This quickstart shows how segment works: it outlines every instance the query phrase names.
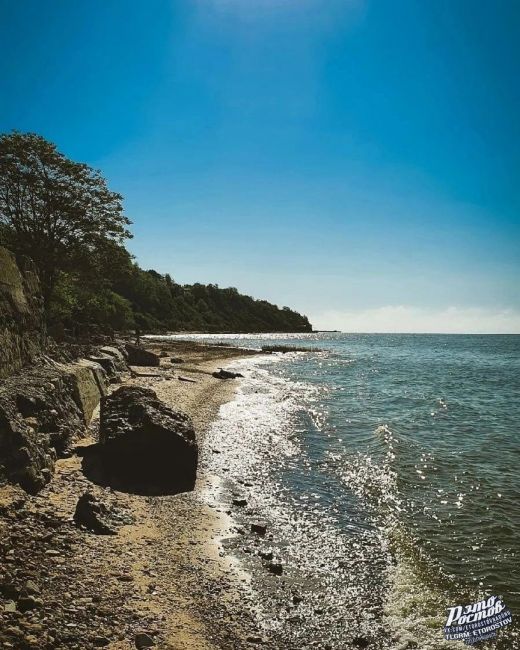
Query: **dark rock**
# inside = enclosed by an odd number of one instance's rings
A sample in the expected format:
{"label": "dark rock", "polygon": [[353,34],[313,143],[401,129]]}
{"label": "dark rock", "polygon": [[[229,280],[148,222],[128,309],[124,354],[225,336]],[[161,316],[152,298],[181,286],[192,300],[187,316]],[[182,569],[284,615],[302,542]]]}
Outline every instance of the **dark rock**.
{"label": "dark rock", "polygon": [[267,564],[267,566],[268,570],[275,575],[279,576],[283,574],[283,565],[280,563],[275,562],[271,562]]}
{"label": "dark rock", "polygon": [[116,487],[122,490],[143,494],[170,494],[193,489],[195,483],[198,459],[198,448],[191,419],[184,413],[175,411],[159,400],[153,390],[136,386],[123,386],[102,400],[100,418],[100,442],[96,450],[97,457],[84,456],[84,470],[93,480]]}
{"label": "dark rock", "polygon": [[234,498],[232,502],[234,506],[242,507],[246,506],[248,502],[247,501],[246,499],[242,498]]}
{"label": "dark rock", "polygon": [[115,382],[119,380],[119,372],[116,366],[114,359],[108,355],[101,354],[97,355],[90,355],[87,359],[100,365],[105,372],[108,378],[111,382]]}
{"label": "dark rock", "polygon": [[259,551],[258,554],[261,558],[269,561],[273,559],[274,556],[272,551],[270,550],[266,550],[268,551]]}
{"label": "dark rock", "polygon": [[43,601],[42,599],[32,595],[20,597],[17,604],[20,611],[24,612],[44,606],[43,605]]}
{"label": "dark rock", "polygon": [[11,579],[5,578],[0,584],[0,593],[2,597],[8,600],[16,600],[20,594],[20,590],[16,586]]}
{"label": "dark rock", "polygon": [[111,521],[109,510],[106,505],[97,499],[92,493],[86,492],[79,499],[77,503],[74,515],[74,520],[77,525],[84,527],[93,533],[107,535],[116,534]]}
{"label": "dark rock", "polygon": [[359,648],[365,648],[369,647],[370,643],[368,639],[366,637],[362,636],[357,636],[352,639],[352,641],[353,645]]}
{"label": "dark rock", "polygon": [[259,523],[254,523],[252,524],[251,525],[251,530],[252,532],[257,534],[263,536],[265,535],[267,531],[267,527],[265,524]]}
{"label": "dark rock", "polygon": [[124,372],[127,370],[126,355],[126,350],[123,348],[119,348],[115,346],[104,346],[99,349],[99,352],[104,355],[111,357],[113,359],[117,372]]}
{"label": "dark rock", "polygon": [[160,360],[159,356],[152,352],[148,351],[143,348],[127,343],[125,346],[128,356],[128,365],[143,366],[160,366]]}
{"label": "dark rock", "polygon": [[106,393],[108,383],[104,371],[98,364],[85,360],[66,364],[48,362],[44,365],[34,366],[7,378],[0,385],[0,475],[20,485],[27,491],[33,494],[38,492],[52,477],[56,457],[69,451],[76,439],[82,435],[102,395]]}
{"label": "dark rock", "polygon": [[241,373],[237,373],[225,370],[221,368],[219,370],[212,373],[212,376],[219,379],[228,379],[243,378],[243,375]]}
{"label": "dark rock", "polygon": [[136,634],[135,639],[135,645],[138,650],[142,650],[146,648],[152,647],[155,645],[154,641],[151,636],[146,633],[142,632]]}
{"label": "dark rock", "polygon": [[171,363],[177,364],[181,364],[186,362],[185,361],[183,358],[179,357],[173,357],[170,359]]}
{"label": "dark rock", "polygon": [[110,644],[110,640],[106,637],[100,636],[92,638],[92,643],[94,647],[104,647],[109,645]]}
{"label": "dark rock", "polygon": [[[59,365],[34,367],[7,378],[0,384],[0,473],[13,482],[20,484],[25,490],[33,494],[38,492],[52,477],[56,453],[61,454],[71,446],[76,437],[84,432],[85,424],[84,416],[76,400],[77,384],[68,367]],[[99,400],[99,392],[95,383],[97,394]]]}

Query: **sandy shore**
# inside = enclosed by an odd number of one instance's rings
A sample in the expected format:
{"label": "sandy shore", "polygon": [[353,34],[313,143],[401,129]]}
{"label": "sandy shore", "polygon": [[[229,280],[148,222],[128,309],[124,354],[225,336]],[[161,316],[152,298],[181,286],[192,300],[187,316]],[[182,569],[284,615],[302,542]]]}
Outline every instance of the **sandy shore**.
{"label": "sandy shore", "polygon": [[[262,641],[242,598],[248,579],[234,568],[222,549],[221,540],[234,534],[233,525],[226,513],[206,504],[202,496],[204,491],[218,489],[219,478],[200,472],[194,492],[162,497],[148,497],[118,492],[92,484],[81,471],[81,454],[57,461],[56,473],[50,484],[35,497],[24,497],[26,514],[20,518],[15,501],[22,497],[15,488],[4,499],[3,544],[27,555],[29,581],[37,583],[37,597],[53,611],[45,622],[29,611],[19,617],[19,624],[9,631],[18,641],[1,647],[28,648],[80,648],[103,647],[121,650],[135,648],[139,633],[148,635],[159,648],[175,650],[202,650],[249,647]],[[152,387],[161,399],[174,408],[186,411],[194,421],[200,446],[204,446],[204,433],[218,413],[220,405],[232,398],[236,385],[234,380],[223,381],[212,377],[211,372],[246,353],[233,348],[207,347],[189,343],[146,345],[166,353],[158,370],[142,369],[127,382]],[[126,523],[115,536],[94,535],[79,530],[70,523],[78,497],[88,489],[119,511]],[[91,426],[91,436],[82,440],[80,446],[95,442],[96,421]],[[170,364],[171,356],[181,357],[184,363]],[[180,381],[179,375],[197,382]]]}

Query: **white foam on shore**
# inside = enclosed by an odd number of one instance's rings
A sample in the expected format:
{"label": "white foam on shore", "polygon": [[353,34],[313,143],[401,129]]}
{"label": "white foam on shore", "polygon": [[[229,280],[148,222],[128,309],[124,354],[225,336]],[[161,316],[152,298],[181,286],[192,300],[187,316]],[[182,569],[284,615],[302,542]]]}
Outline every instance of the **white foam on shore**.
{"label": "white foam on shore", "polygon": [[[331,512],[324,510],[317,487],[312,484],[313,466],[303,450],[301,437],[309,424],[301,417],[308,417],[317,428],[316,435],[320,435],[320,418],[316,418],[312,407],[320,388],[309,383],[290,380],[278,373],[275,368],[280,362],[299,359],[291,353],[284,355],[257,356],[234,361],[226,367],[243,374],[233,400],[222,406],[217,419],[208,431],[203,452],[204,471],[221,476],[237,489],[237,494],[220,493],[217,499],[232,501],[233,496],[243,496],[247,501],[247,507],[237,512],[231,507],[232,513],[249,522],[258,519],[268,520],[270,540],[261,540],[272,547],[276,558],[284,563],[284,580],[293,581],[299,591],[305,591],[306,597],[298,610],[305,615],[304,622],[296,629],[290,622],[291,611],[279,606],[268,614],[262,609],[265,629],[273,631],[287,630],[303,643],[311,639],[345,640],[360,634],[369,636],[378,625],[367,603],[367,591],[375,592],[373,559],[381,556],[377,538],[367,530],[347,536]],[[283,477],[286,471],[306,472],[305,482],[296,486]],[[265,571],[257,559],[257,585],[261,585]],[[257,601],[264,602],[269,595],[260,588]],[[318,616],[313,612],[324,609]]]}
{"label": "white foam on shore", "polygon": [[[395,544],[394,533],[399,524],[399,510],[406,506],[399,499],[392,463],[396,452],[394,436],[388,427],[380,427],[374,431],[374,436],[387,450],[386,461],[381,465],[360,454],[356,459],[339,458],[344,467],[339,473],[347,488],[386,512],[389,517],[376,536],[359,538],[356,544],[348,546],[339,534],[336,539],[328,537],[334,533],[324,525],[322,531],[301,512],[295,513],[284,499],[278,485],[273,482],[271,460],[302,462],[296,415],[306,400],[308,407],[318,389],[310,384],[292,381],[273,372],[277,364],[292,358],[288,355],[260,355],[231,362],[226,368],[243,374],[245,378],[239,381],[234,399],[221,406],[219,415],[208,432],[203,454],[205,470],[230,480],[248,501],[247,508],[257,513],[259,518],[268,513],[273,521],[300,525],[297,543],[303,554],[298,559],[290,545],[284,549],[289,566],[293,560],[312,582],[323,585],[327,580],[331,593],[335,588],[347,601],[361,602],[373,585],[373,575],[368,568],[378,539],[384,552]],[[389,635],[388,648],[394,650],[418,647],[424,650],[455,650],[461,643],[445,641],[443,637],[445,594],[425,582],[411,559],[405,553],[395,552],[395,562],[384,569],[387,587],[380,623]],[[268,631],[280,630],[284,624],[283,616],[275,619],[264,604],[262,591],[255,591],[255,582],[247,579],[259,626]],[[347,557],[352,560],[343,579],[337,571],[338,564],[325,546],[319,553],[320,534],[327,534],[329,545],[336,548],[342,565]],[[205,497],[215,506],[224,507],[229,495],[220,483],[220,488],[208,492]],[[359,631],[366,631],[375,625],[375,620],[358,618]],[[234,562],[236,570],[248,572],[246,565],[236,556]],[[348,571],[356,571],[357,584],[349,584]],[[308,495],[303,495],[305,506],[309,506]],[[254,484],[246,485],[254,475]]]}
{"label": "white foam on shore", "polygon": [[[229,509],[232,496],[224,484],[227,480],[246,493],[249,507],[261,508],[254,491],[240,487],[253,473],[256,477],[262,464],[267,471],[268,466],[265,462],[265,448],[279,456],[290,456],[298,453],[297,447],[281,433],[287,429],[294,404],[292,400],[294,392],[285,380],[274,376],[261,366],[266,362],[266,355],[235,360],[226,365],[226,369],[243,374],[244,378],[238,380],[234,398],[220,407],[219,413],[206,434],[202,451],[202,461],[205,473],[213,479],[200,495],[212,507],[231,513],[227,518],[232,522],[229,528],[236,538],[239,523]],[[264,609],[262,595],[255,591],[248,568],[238,555],[230,554],[232,568],[243,577],[242,582],[249,595],[249,601],[258,626],[265,629],[273,628],[265,622],[272,619]],[[282,359],[276,355],[268,356],[269,364],[275,364]]]}

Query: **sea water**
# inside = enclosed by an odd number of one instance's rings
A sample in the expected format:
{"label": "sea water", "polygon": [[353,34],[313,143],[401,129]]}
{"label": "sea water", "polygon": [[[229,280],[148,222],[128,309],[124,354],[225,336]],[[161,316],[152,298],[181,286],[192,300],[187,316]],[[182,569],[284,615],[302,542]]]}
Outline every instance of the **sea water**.
{"label": "sea water", "polygon": [[244,375],[234,400],[223,407],[210,433],[206,467],[226,475],[233,491],[247,495],[250,514],[269,522],[271,534],[262,547],[236,544],[236,551],[245,553],[254,574],[263,577],[268,554],[284,564],[284,586],[272,588],[272,577],[252,581],[265,605],[265,629],[285,640],[285,647],[310,647],[314,641],[331,647],[434,648],[464,647],[462,643],[442,640],[447,607],[499,595],[513,613],[513,624],[486,647],[520,648],[514,620],[520,613],[520,336],[321,334],[291,336],[273,335],[209,337],[241,346],[260,349],[262,345],[285,344],[307,347],[309,352],[251,356],[231,364]]}

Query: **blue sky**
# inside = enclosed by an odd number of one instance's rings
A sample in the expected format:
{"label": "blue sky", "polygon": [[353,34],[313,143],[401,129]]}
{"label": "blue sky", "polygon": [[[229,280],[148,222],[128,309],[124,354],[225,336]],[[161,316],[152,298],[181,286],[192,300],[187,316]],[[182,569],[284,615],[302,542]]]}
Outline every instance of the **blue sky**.
{"label": "blue sky", "polygon": [[520,124],[520,4],[514,0],[156,0],[150,3],[127,0],[0,0],[0,130],[35,131],[54,141],[65,154],[102,169],[112,188],[123,194],[135,237],[128,245],[143,267],[169,273],[179,282],[214,282],[306,312],[317,327],[361,331],[520,331]]}

